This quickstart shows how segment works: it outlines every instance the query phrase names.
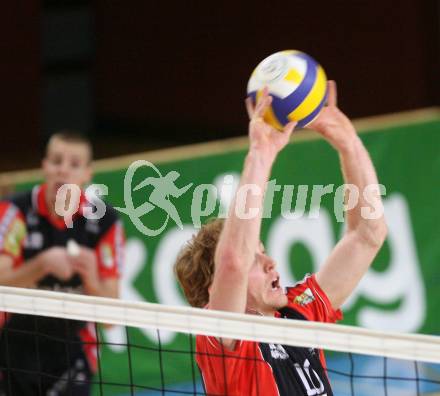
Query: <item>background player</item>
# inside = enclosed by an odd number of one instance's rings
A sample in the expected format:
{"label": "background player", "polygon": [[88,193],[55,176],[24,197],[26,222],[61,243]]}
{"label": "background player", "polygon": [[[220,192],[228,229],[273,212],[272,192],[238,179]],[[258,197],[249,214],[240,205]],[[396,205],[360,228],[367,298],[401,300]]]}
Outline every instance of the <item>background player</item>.
{"label": "background player", "polygon": [[[92,178],[92,148],[89,141],[79,134],[67,131],[53,135],[48,143],[42,166],[45,182],[24,193],[18,193],[0,202],[0,285],[37,288],[108,297],[118,297],[118,281],[124,241],[123,230],[115,210],[107,205],[104,217],[99,220],[87,220],[82,214],[82,210],[88,203],[83,194],[78,212],[73,216],[73,228],[67,228],[63,219],[55,213],[55,202],[57,190],[65,183],[75,184],[83,188]],[[13,315],[6,320],[1,336],[0,367],[6,367],[0,386],[5,394],[22,395],[85,395],[89,393],[88,381],[96,367],[95,325],[79,322],[21,315]],[[78,244],[74,254],[68,251],[67,244]],[[26,336],[25,331],[34,333]]]}
{"label": "background player", "polygon": [[[260,241],[260,232],[263,194],[247,194],[246,208],[257,208],[259,215],[249,219],[239,218],[236,213],[237,195],[231,206],[229,217],[222,223],[219,219],[204,227],[184,249],[176,262],[175,269],[188,301],[195,306],[234,312],[327,322],[334,322],[342,317],[339,309],[368,269],[386,237],[386,225],[381,211],[382,205],[379,193],[365,190],[368,185],[378,183],[371,160],[349,119],[337,108],[335,82],[329,82],[329,102],[312,126],[338,151],[345,183],[357,186],[360,192],[358,203],[346,216],[347,227],[344,235],[318,272],[283,292],[275,262],[267,256]],[[207,393],[235,395],[333,395],[325,370],[323,351],[279,345],[197,336],[197,361],[201,371]],[[269,178],[272,165],[281,149],[287,144],[294,125],[289,123],[282,134],[264,122],[262,117],[272,100],[266,90],[254,110],[248,100],[250,147],[245,162],[239,187],[251,184],[263,191]],[[367,219],[362,215],[361,207],[379,211],[377,218]]]}

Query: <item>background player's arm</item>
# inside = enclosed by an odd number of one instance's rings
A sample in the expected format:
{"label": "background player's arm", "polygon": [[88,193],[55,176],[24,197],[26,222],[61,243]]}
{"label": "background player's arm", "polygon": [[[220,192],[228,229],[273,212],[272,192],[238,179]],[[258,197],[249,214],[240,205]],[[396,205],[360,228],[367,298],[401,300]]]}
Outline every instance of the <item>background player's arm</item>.
{"label": "background player's arm", "polygon": [[[244,197],[237,193],[231,205],[229,215],[225,222],[215,253],[215,270],[213,282],[210,291],[209,308],[214,309],[245,313],[247,296],[248,274],[255,257],[260,238],[260,231],[264,193],[273,163],[279,151],[288,143],[290,135],[294,127],[294,123],[289,124],[282,133],[274,129],[264,122],[262,117],[272,100],[265,91],[254,112],[248,100],[248,111],[251,118],[249,129],[250,147],[245,162],[238,191],[248,184],[260,190],[259,193],[251,190]],[[239,206],[258,211],[257,215],[247,219],[239,218],[236,210]]]}
{"label": "background player's arm", "polygon": [[3,253],[0,257],[0,285],[4,286],[21,287],[31,287],[36,284],[37,281],[42,278],[45,274],[44,268],[41,262],[36,258],[31,260],[24,266],[14,269],[14,261],[12,257]]}
{"label": "background player's arm", "polygon": [[[337,108],[336,97],[336,87],[334,82],[329,82],[329,105],[325,108],[311,127],[323,136],[339,153],[345,183],[357,186],[359,190],[359,198],[356,206],[347,212],[346,217],[347,228],[343,237],[337,244],[321,269],[316,275],[317,281],[328,297],[334,308],[339,308],[351,293],[368,269],[383,243],[385,239],[387,231],[380,194],[377,189],[371,190],[365,188],[370,185],[377,185],[378,181],[374,167],[366,149],[358,136],[350,120]],[[372,209],[370,211],[379,211],[380,216],[369,219],[362,215],[361,207]]]}
{"label": "background player's arm", "polygon": [[19,267],[14,267],[14,258],[10,255],[4,254],[0,254],[0,284],[5,286],[20,287],[35,287],[39,280],[50,274],[55,276],[62,280],[68,280],[72,275],[72,269],[68,260],[66,249],[59,247],[55,247],[46,250],[38,254],[33,258],[25,262],[20,263]]}

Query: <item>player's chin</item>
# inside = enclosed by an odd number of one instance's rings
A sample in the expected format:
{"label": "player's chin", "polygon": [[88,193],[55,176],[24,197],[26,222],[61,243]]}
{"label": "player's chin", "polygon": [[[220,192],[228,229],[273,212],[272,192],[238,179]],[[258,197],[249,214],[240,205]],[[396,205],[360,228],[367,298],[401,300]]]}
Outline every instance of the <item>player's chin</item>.
{"label": "player's chin", "polygon": [[285,307],[287,305],[288,301],[287,297],[281,289],[281,292],[277,291],[278,292],[271,292],[269,296],[268,297],[269,303],[270,301],[270,306],[277,310],[278,309]]}

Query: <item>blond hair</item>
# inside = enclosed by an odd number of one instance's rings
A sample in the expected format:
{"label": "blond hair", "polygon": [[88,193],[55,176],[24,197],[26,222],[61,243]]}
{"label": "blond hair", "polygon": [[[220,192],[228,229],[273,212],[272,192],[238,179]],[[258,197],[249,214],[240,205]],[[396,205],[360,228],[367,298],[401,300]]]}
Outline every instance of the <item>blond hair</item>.
{"label": "blond hair", "polygon": [[221,219],[215,219],[204,225],[194,237],[188,242],[179,255],[174,266],[174,271],[187,300],[191,306],[202,308],[208,304],[209,298],[208,289],[212,282],[215,268],[214,259],[216,247],[222,230],[224,221]]}

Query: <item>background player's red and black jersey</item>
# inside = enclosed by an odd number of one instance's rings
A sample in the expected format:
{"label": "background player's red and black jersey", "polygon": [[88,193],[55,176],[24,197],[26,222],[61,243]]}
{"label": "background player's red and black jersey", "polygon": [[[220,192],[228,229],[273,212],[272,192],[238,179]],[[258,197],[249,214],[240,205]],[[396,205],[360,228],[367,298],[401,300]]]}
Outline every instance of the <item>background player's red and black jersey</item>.
{"label": "background player's red and black jersey", "polygon": [[[230,396],[278,396],[329,396],[333,395],[326,371],[325,359],[322,351],[317,349],[296,347],[277,344],[258,343],[249,341],[237,341],[234,350],[225,349],[215,337],[197,336],[197,352],[196,359],[201,371],[207,394],[226,394]],[[327,297],[317,283],[314,276],[310,276],[291,288],[287,288],[288,305],[275,315],[281,319],[292,319],[331,322],[341,319],[341,312],[333,309]]]}
{"label": "background player's red and black jersey", "polygon": [[[81,215],[83,206],[89,204],[82,198],[79,211],[73,218],[73,227],[68,228],[62,219],[53,219],[49,214],[45,199],[45,185],[35,186],[32,191],[16,194],[0,202],[0,254],[6,254],[12,257],[15,268],[25,265],[27,261],[46,249],[56,246],[66,247],[68,240],[74,240],[80,245],[93,249],[96,254],[100,278],[118,278],[122,262],[124,240],[123,229],[116,212],[111,206],[106,205],[105,215],[100,220],[90,220]],[[43,380],[48,380],[62,376],[69,370],[75,371],[76,366],[87,365],[88,370],[95,371],[97,357],[95,341],[96,336],[93,324],[83,322],[15,314],[7,317],[2,315],[3,324],[0,362],[2,367],[20,367],[24,370],[47,373],[47,378],[43,376]],[[47,276],[39,281],[37,287],[41,289],[79,293],[83,292],[81,277],[76,274],[69,280],[63,281],[53,276]]]}

